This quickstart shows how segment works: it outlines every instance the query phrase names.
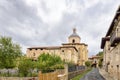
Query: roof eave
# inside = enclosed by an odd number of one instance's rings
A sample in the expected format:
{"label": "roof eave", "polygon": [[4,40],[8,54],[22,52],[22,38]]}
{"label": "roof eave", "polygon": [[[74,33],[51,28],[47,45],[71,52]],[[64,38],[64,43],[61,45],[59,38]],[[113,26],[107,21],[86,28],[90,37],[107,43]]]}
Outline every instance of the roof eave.
{"label": "roof eave", "polygon": [[105,45],[105,42],[110,40],[110,37],[103,37],[101,43],[101,49],[103,49]]}
{"label": "roof eave", "polygon": [[120,5],[118,9],[119,10],[117,10],[115,15],[110,26],[106,35],[106,37],[109,36],[114,26],[114,22],[116,18],[120,15]]}

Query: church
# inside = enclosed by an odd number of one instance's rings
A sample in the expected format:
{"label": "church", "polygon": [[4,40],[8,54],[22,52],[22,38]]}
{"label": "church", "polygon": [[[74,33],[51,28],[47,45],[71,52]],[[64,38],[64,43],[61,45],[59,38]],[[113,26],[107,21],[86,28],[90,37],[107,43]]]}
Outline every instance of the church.
{"label": "church", "polygon": [[52,55],[55,55],[60,56],[63,61],[67,62],[71,62],[77,65],[85,65],[85,63],[88,59],[88,48],[87,50],[88,45],[84,43],[81,43],[81,39],[79,35],[77,33],[75,28],[74,27],[73,32],[68,38],[68,43],[62,43],[61,46],[49,46],[41,47],[43,46],[35,47],[31,47],[27,48],[27,56],[28,58],[37,59],[39,56],[40,55],[44,53],[48,53]]}

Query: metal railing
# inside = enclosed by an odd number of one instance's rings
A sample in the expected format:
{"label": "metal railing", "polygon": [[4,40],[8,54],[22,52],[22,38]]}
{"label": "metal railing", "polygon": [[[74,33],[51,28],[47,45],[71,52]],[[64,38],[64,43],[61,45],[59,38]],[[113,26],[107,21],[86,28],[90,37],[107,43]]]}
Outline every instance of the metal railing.
{"label": "metal railing", "polygon": [[85,70],[85,66],[70,66],[72,67],[68,67],[68,72],[78,71],[79,70]]}

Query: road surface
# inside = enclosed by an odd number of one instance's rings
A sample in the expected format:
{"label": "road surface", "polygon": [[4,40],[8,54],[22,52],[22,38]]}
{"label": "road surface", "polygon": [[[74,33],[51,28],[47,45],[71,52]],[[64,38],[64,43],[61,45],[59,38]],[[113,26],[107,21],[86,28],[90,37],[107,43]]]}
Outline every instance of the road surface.
{"label": "road surface", "polygon": [[93,68],[92,71],[89,72],[82,78],[79,80],[106,80],[102,77],[104,76],[100,76],[102,75],[100,74],[98,68]]}

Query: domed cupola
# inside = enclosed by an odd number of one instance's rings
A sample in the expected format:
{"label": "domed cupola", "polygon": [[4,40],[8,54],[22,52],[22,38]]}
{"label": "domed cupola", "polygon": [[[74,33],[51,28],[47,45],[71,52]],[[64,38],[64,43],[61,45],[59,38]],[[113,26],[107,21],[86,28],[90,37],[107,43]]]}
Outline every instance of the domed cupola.
{"label": "domed cupola", "polygon": [[69,43],[80,43],[80,38],[81,40],[80,36],[76,33],[76,28],[73,28],[73,32],[69,37]]}

